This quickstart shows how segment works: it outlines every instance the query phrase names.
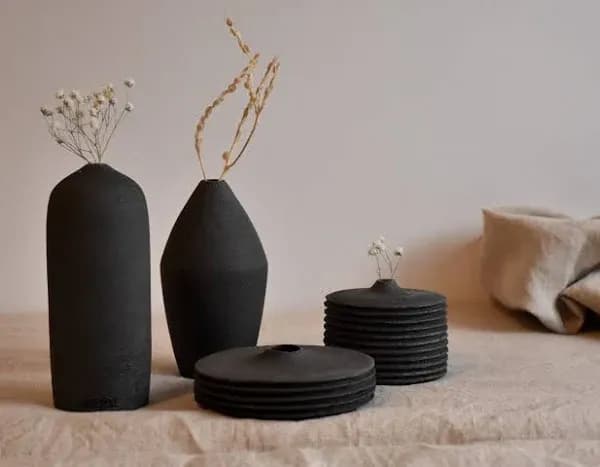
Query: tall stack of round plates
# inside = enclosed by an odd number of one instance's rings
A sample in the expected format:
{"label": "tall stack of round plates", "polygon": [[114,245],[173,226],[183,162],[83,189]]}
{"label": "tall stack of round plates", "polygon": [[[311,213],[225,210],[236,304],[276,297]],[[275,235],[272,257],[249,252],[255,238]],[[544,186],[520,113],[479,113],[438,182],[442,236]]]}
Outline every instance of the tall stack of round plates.
{"label": "tall stack of round plates", "polygon": [[322,417],[352,411],[372,399],[376,382],[374,362],[370,356],[348,349],[318,346],[285,345],[235,348],[212,354],[201,359],[195,364],[195,398],[199,405],[231,416],[248,418],[294,420]]}
{"label": "tall stack of round plates", "polygon": [[448,353],[447,318],[447,308],[445,296],[427,291],[401,288],[394,280],[379,280],[371,288],[343,290],[329,294],[326,298],[324,343],[328,346],[344,347],[360,351],[373,356],[376,366],[377,384],[398,385],[421,383],[437,379],[446,374]]}

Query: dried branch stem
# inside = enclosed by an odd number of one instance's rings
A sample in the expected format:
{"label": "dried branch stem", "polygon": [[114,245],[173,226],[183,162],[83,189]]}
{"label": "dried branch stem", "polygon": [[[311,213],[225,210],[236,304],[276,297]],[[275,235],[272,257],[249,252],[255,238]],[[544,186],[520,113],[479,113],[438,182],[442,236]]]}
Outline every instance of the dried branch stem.
{"label": "dried branch stem", "polygon": [[[195,135],[195,147],[204,180],[208,178],[202,148],[206,123],[213,112],[225,99],[229,95],[237,91],[242,83],[248,94],[248,101],[244,107],[239,121],[236,126],[232,142],[229,147],[223,154],[224,165],[219,179],[223,178],[226,174],[239,160],[246,150],[255,132],[263,109],[267,100],[273,89],[275,79],[279,69],[279,62],[275,57],[270,61],[258,86],[254,87],[253,83],[254,77],[254,72],[258,62],[259,54],[253,53],[251,48],[246,44],[238,30],[234,26],[232,21],[228,17],[226,23],[229,30],[243,54],[249,59],[248,63],[223,92],[216,97],[204,111],[196,124]],[[242,135],[251,116],[252,120],[250,130],[243,141]],[[241,149],[237,149],[241,143]]]}

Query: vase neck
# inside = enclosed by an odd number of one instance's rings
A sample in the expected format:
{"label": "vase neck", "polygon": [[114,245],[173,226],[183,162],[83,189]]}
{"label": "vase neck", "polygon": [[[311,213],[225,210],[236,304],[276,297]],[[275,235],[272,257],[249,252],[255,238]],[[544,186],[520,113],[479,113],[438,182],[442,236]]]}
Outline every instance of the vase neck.
{"label": "vase neck", "polygon": [[371,286],[371,290],[375,292],[386,293],[402,291],[395,279],[379,279]]}

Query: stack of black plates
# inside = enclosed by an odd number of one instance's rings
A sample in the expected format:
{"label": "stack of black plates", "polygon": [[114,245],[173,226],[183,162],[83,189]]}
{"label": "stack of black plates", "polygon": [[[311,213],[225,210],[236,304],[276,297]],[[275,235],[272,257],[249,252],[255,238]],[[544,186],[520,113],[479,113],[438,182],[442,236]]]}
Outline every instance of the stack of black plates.
{"label": "stack of black plates", "polygon": [[447,328],[447,309],[445,297],[433,292],[400,288],[394,280],[379,280],[371,288],[344,290],[329,294],[326,298],[324,343],[328,346],[344,347],[361,351],[372,356],[376,362],[377,384],[399,385],[419,383],[437,379],[446,374],[448,349]]}
{"label": "stack of black plates", "polygon": [[225,350],[200,359],[195,366],[195,398],[199,405],[232,416],[249,418],[295,420],[320,417],[352,411],[373,398],[375,384],[374,360],[368,355],[349,349],[315,346],[279,345],[270,347],[247,347]]}

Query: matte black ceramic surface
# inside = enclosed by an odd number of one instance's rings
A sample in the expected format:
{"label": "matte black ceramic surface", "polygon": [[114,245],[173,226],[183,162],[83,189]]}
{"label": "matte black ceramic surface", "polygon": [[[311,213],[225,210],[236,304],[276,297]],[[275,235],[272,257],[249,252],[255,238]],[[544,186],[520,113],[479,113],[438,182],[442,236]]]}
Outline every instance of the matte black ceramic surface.
{"label": "matte black ceramic surface", "polygon": [[398,320],[414,318],[419,318],[434,314],[446,314],[447,307],[445,303],[429,307],[425,307],[413,309],[408,308],[392,309],[358,308],[349,306],[335,305],[328,302],[325,302],[327,312],[333,312],[331,313],[341,312],[349,316],[367,317],[369,318]]}
{"label": "matte black ceramic surface", "polygon": [[372,385],[364,390],[346,394],[337,398],[337,400],[298,400],[286,402],[280,401],[274,402],[267,399],[259,401],[234,401],[228,400],[219,396],[210,395],[205,392],[196,392],[196,401],[202,404],[210,405],[215,404],[233,409],[274,412],[301,412],[314,411],[341,404],[353,403],[373,393],[375,386],[375,380],[373,380]]}
{"label": "matte black ceramic surface", "polygon": [[422,323],[414,324],[415,323],[401,325],[381,323],[374,320],[369,325],[361,322],[355,322],[347,320],[341,320],[330,316],[326,316],[324,324],[349,330],[355,330],[362,332],[376,334],[391,334],[401,336],[417,335],[420,332],[436,330],[447,330],[446,320],[444,319]]}
{"label": "matte black ceramic surface", "polygon": [[195,377],[195,389],[202,388],[229,394],[238,394],[251,397],[257,396],[270,397],[294,397],[297,395],[316,397],[320,396],[327,397],[338,392],[347,390],[349,388],[358,388],[369,386],[375,378],[375,367],[372,370],[359,377],[343,379],[338,381],[315,384],[248,384],[225,382],[219,382],[216,380],[197,375]]}
{"label": "matte black ceramic surface", "polygon": [[[373,348],[356,346],[343,346],[346,348],[351,348],[358,351],[366,353],[374,358],[381,357],[389,357],[411,355],[417,355],[431,351],[431,349],[435,349],[435,352],[439,352],[440,350],[447,349],[447,342],[440,345],[432,346],[426,346],[419,348],[417,347],[408,349],[398,348],[386,349],[371,347]],[[341,346],[339,343],[327,343],[328,346]]]}
{"label": "matte black ceramic surface", "polygon": [[447,371],[445,369],[438,372],[425,375],[410,377],[402,377],[390,376],[382,375],[377,377],[377,385],[403,385],[418,384],[433,381],[438,379],[446,375]]}
{"label": "matte black ceramic surface", "polygon": [[377,362],[377,371],[381,374],[386,372],[391,373],[398,373],[414,371],[437,371],[446,368],[447,362],[447,356],[445,356],[436,360],[425,360],[411,363],[391,362]]}
{"label": "matte black ceramic surface", "polygon": [[203,407],[208,408],[233,417],[242,418],[249,418],[273,420],[300,420],[330,416],[336,415],[353,411],[370,401],[375,393],[371,392],[362,398],[351,402],[330,405],[321,409],[304,410],[285,412],[269,411],[261,409],[257,410],[247,410],[236,408],[232,408],[226,405],[218,404],[204,404]]}
{"label": "matte black ceramic surface", "polygon": [[277,405],[293,403],[325,402],[330,403],[337,403],[342,399],[372,389],[375,383],[374,373],[363,383],[346,384],[340,388],[318,391],[299,392],[293,393],[281,391],[271,392],[258,392],[254,394],[246,392],[242,392],[221,388],[212,387],[204,383],[200,384],[195,387],[195,392],[214,397],[224,401],[243,403],[253,403],[269,405],[273,404]]}
{"label": "matte black ceramic surface", "polygon": [[374,366],[373,359],[367,355],[348,349],[318,346],[300,346],[289,344],[282,345],[236,348],[216,353],[198,360],[195,366],[195,374],[219,381],[240,384],[255,384],[280,385],[319,384],[360,377],[371,371]]}
{"label": "matte black ceramic surface", "polygon": [[180,214],[169,237],[161,260],[161,274],[165,307],[170,335],[179,370],[182,376],[193,377],[193,367],[198,358],[225,349],[256,344],[262,316],[267,277],[267,260],[261,243],[252,222],[228,185],[225,181],[210,180],[200,182]]}
{"label": "matte black ceramic surface", "polygon": [[386,333],[367,333],[363,331],[355,329],[347,329],[343,327],[326,323],[325,326],[325,333],[331,337],[338,337],[348,340],[373,343],[393,343],[397,345],[413,346],[428,342],[433,342],[432,339],[442,339],[447,337],[447,329],[443,328],[402,334]]}
{"label": "matte black ceramic surface", "polygon": [[411,289],[407,289],[399,287],[395,280],[388,279],[386,280],[378,280],[370,289],[353,289],[338,291],[325,296],[327,304],[339,305],[349,307],[365,308],[388,309],[415,309],[425,307],[429,307],[445,303],[445,297],[433,292]]}
{"label": "matte black ceramic surface", "polygon": [[327,295],[324,324],[324,343],[329,346],[337,346],[355,349],[371,355],[375,360],[378,384],[411,384],[437,378],[445,374],[447,366],[447,332],[446,299],[441,295],[426,291],[400,288],[394,280],[379,280],[371,288],[344,290]]}
{"label": "matte black ceramic surface", "polygon": [[148,403],[151,354],[149,232],[147,209],[143,192],[134,181],[105,164],[89,164],[68,176],[55,187],[49,199],[47,222],[47,259],[51,371],[54,403],[57,408],[75,411],[134,409]]}
{"label": "matte black ceramic surface", "polygon": [[372,398],[375,385],[374,360],[370,357],[354,350],[333,347],[311,346],[279,345],[272,346],[236,348],[219,352],[200,359],[195,366],[195,399],[202,406],[235,416],[272,419],[302,419],[336,414],[355,409]]}
{"label": "matte black ceramic surface", "polygon": [[430,324],[433,322],[446,322],[446,314],[445,309],[441,310],[437,313],[433,313],[420,316],[398,317],[384,317],[369,315],[355,315],[345,312],[342,310],[332,310],[328,307],[325,311],[325,316],[335,320],[357,324],[372,324],[392,326],[401,326],[415,324]]}
{"label": "matte black ceramic surface", "polygon": [[401,363],[424,362],[435,360],[443,358],[447,361],[447,348],[443,347],[442,349],[431,352],[427,352],[405,355],[396,356],[392,355],[378,356],[374,356],[375,361],[377,365],[388,363]]}

